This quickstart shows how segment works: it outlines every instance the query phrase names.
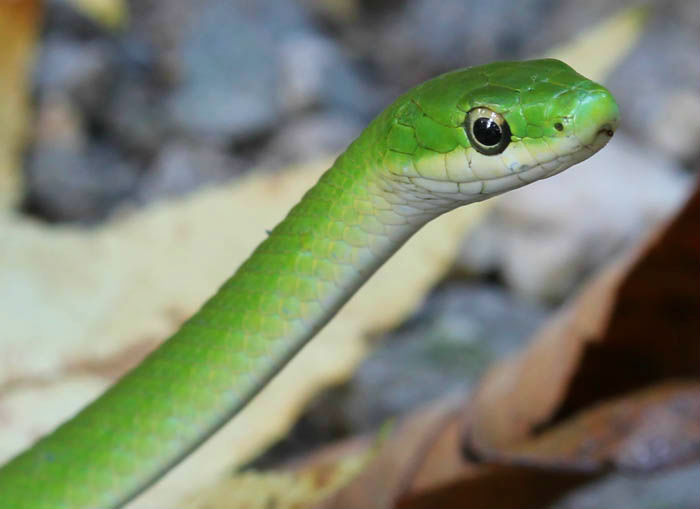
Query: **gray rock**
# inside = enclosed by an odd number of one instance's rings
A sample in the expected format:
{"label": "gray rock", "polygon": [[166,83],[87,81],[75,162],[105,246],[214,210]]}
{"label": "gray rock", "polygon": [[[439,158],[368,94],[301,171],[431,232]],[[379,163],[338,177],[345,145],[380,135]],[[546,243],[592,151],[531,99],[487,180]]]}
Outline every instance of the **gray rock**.
{"label": "gray rock", "polygon": [[281,100],[286,112],[296,112],[321,107],[340,111],[362,117],[367,121],[379,110],[382,93],[376,86],[370,86],[366,80],[366,76],[358,70],[333,40],[310,31],[291,34],[280,42],[281,81],[283,85],[280,92]]}
{"label": "gray rock", "polygon": [[608,85],[619,101],[625,127],[648,147],[663,151],[668,155],[689,162],[700,157],[700,96],[697,91],[700,80],[700,61],[697,50],[697,36],[700,23],[700,9],[695,5],[693,9],[687,9],[688,3],[675,1],[658,7],[649,27],[632,53],[612,74]]}
{"label": "gray rock", "polygon": [[299,117],[279,130],[269,143],[259,164],[263,167],[278,167],[292,163],[308,161],[325,156],[336,155],[343,151],[356,136],[360,133],[364,126],[363,121],[356,117],[341,112],[336,113],[313,113]]}
{"label": "gray rock", "polygon": [[131,195],[139,176],[139,168],[123,157],[119,150],[106,139],[97,140],[88,136],[82,111],[65,93],[54,92],[44,95],[38,104],[34,143],[26,163],[27,206],[30,210],[52,221],[72,221],[89,223],[105,217],[122,201]]}
{"label": "gray rock", "polygon": [[143,160],[147,160],[155,156],[166,141],[171,130],[160,96],[164,93],[157,88],[149,84],[148,76],[126,73],[122,73],[119,80],[114,84],[114,89],[108,102],[94,113],[109,134],[119,144],[120,148],[132,155],[137,155]]}
{"label": "gray rock", "polygon": [[607,147],[592,158],[561,174],[509,194],[498,201],[492,214],[464,242],[458,263],[463,269],[480,273],[500,273],[508,285],[521,295],[542,302],[560,301],[574,289],[591,270],[608,260],[625,246],[629,246],[677,207],[685,195],[691,181],[676,165],[652,149],[640,146],[619,132]]}
{"label": "gray rock", "polygon": [[29,192],[27,198],[29,208],[34,210],[51,221],[69,221],[90,223],[104,218],[127,197],[131,195],[138,178],[138,170],[122,158],[114,148],[108,145],[91,144],[83,150],[75,150],[64,146],[43,144],[34,150],[29,160],[27,173]]}
{"label": "gray rock", "polygon": [[157,199],[182,195],[204,184],[213,184],[230,178],[240,170],[242,164],[238,161],[214,148],[180,141],[172,141],[163,147],[155,161],[139,184],[138,194],[140,201],[147,202]]}
{"label": "gray rock", "polygon": [[676,469],[649,474],[632,476],[618,473],[609,475],[599,480],[574,490],[558,501],[551,505],[551,509],[593,509],[602,507],[623,509],[634,507],[641,507],[659,509],[696,509],[700,498],[700,464],[693,463]]}
{"label": "gray rock", "polygon": [[115,75],[115,71],[109,49],[106,45],[98,41],[79,41],[55,35],[46,38],[43,42],[35,71],[34,81],[40,95],[60,93],[68,95],[72,101],[84,108],[94,108],[105,105],[105,98],[109,96],[110,85]]}
{"label": "gray rock", "polygon": [[305,18],[301,10],[294,3],[271,0],[252,2],[233,2],[221,0],[208,0],[196,4],[195,18],[185,32],[180,46],[182,58],[180,83],[170,100],[170,110],[176,124],[186,132],[222,141],[248,137],[272,128],[282,112],[278,90],[284,85],[280,80],[276,41],[294,31],[305,29]]}
{"label": "gray rock", "polygon": [[517,349],[536,329],[546,314],[542,309],[528,304],[509,295],[502,289],[491,285],[455,282],[437,290],[413,319],[383,339],[376,350],[362,363],[350,381],[338,390],[333,390],[312,406],[314,415],[330,413],[342,414],[345,427],[355,433],[374,429],[387,419],[404,413],[417,406],[449,393],[467,391],[474,387],[480,377],[493,361]]}
{"label": "gray rock", "polygon": [[[420,81],[440,72],[459,67],[486,63],[492,60],[521,58],[544,51],[552,46],[557,28],[557,21],[566,21],[555,16],[560,4],[545,0],[528,0],[515,4],[506,0],[475,3],[458,0],[435,2],[431,0],[413,0],[405,3],[403,9],[384,9],[369,34],[366,29],[356,36],[355,42],[395,82],[400,82],[406,85]],[[587,2],[586,7],[579,7],[577,18],[570,23],[585,21],[591,9]]]}
{"label": "gray rock", "polygon": [[328,39],[312,33],[300,33],[291,35],[281,42],[280,55],[281,81],[284,85],[279,92],[282,104],[287,112],[299,112],[318,105],[319,98],[323,95],[327,72],[335,65],[340,55],[334,44]]}

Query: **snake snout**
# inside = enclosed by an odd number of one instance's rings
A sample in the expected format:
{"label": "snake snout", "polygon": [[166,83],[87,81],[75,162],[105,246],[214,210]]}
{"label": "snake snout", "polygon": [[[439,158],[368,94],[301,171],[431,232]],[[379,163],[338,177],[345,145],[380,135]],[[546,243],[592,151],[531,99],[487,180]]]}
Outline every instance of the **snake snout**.
{"label": "snake snout", "polygon": [[619,108],[611,93],[602,86],[597,85],[595,90],[591,91],[582,98],[576,108],[575,115],[575,133],[580,142],[585,145],[596,145],[599,149],[612,137],[619,124]]}

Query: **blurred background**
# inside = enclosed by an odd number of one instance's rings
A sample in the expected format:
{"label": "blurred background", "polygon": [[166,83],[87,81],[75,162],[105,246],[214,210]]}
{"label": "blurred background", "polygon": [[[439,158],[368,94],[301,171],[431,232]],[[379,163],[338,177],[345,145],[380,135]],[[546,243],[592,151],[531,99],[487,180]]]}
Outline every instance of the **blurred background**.
{"label": "blurred background", "polygon": [[[32,131],[23,164],[26,181],[22,199],[23,210],[48,221],[96,224],[121,207],[139,205],[229,179],[256,167],[271,169],[341,151],[369,120],[402,91],[430,77],[453,68],[540,55],[632,2],[559,2],[528,0],[515,7],[509,2],[464,2],[327,0],[309,1],[141,1],[96,11],[97,20],[78,6],[90,0],[45,2],[37,58],[28,87],[33,100]],[[651,2],[653,14],[640,45],[615,69],[607,84],[617,96],[624,114],[623,133],[643,150],[662,158],[668,167],[691,169],[700,154],[697,39],[700,15],[694,1]]]}
{"label": "blurred background", "polygon": [[[406,413],[446,393],[471,391],[490,364],[521,348],[529,336],[601,266],[631,246],[681,205],[700,167],[700,8],[695,0],[647,2],[596,0],[587,2],[540,0],[510,1],[216,0],[48,0],[44,2],[0,0],[0,108],[0,120],[7,128],[0,138],[0,195],[8,210],[37,222],[86,231],[153,205],[253,174],[265,174],[337,155],[385,105],[407,88],[450,69],[501,60],[537,57],[628,7],[641,7],[644,24],[638,40],[604,81],[619,101],[623,122],[610,146],[592,160],[589,171],[500,201],[464,239],[448,275],[431,292],[415,315],[383,336],[371,338],[376,345],[349,380],[315,397],[289,435],[247,466],[258,469],[273,467],[328,443],[378,429],[388,418]],[[551,507],[698,507],[700,466],[696,461],[641,477],[613,473],[568,493]]]}

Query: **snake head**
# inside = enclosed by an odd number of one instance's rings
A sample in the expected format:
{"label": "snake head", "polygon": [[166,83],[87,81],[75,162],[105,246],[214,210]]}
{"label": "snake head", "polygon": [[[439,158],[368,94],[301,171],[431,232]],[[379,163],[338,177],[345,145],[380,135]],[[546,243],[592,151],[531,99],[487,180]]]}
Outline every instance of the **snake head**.
{"label": "snake head", "polygon": [[545,59],[520,62],[501,62],[454,71],[437,77],[404,94],[386,112],[380,124],[384,129],[385,146],[380,163],[392,185],[410,199],[431,200],[436,207],[450,208],[480,200],[555,174],[593,155],[609,141],[619,123],[619,109],[611,93],[604,87],[582,76],[559,60]]}

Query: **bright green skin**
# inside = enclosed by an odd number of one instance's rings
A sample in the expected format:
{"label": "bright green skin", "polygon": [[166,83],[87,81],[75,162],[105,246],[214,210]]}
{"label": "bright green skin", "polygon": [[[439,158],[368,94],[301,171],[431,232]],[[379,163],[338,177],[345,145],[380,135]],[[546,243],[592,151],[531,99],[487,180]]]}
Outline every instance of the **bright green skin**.
{"label": "bright green skin", "polygon": [[[446,211],[554,174],[594,153],[605,144],[618,122],[617,104],[606,89],[582,77],[558,60],[498,63],[448,73],[427,82],[401,96],[369,125],[219,291],[173,336],[96,401],[0,469],[0,508],[101,507],[122,505],[179,461],[244,406],[284,364],[321,328],[372,273],[423,224]],[[463,125],[466,110],[483,105],[503,114],[512,129],[513,141],[502,155],[482,157],[470,147]],[[530,174],[508,175],[521,170],[517,158],[525,154],[546,164]],[[565,123],[561,133],[553,127],[556,121]],[[557,152],[562,158],[551,160]]]}

